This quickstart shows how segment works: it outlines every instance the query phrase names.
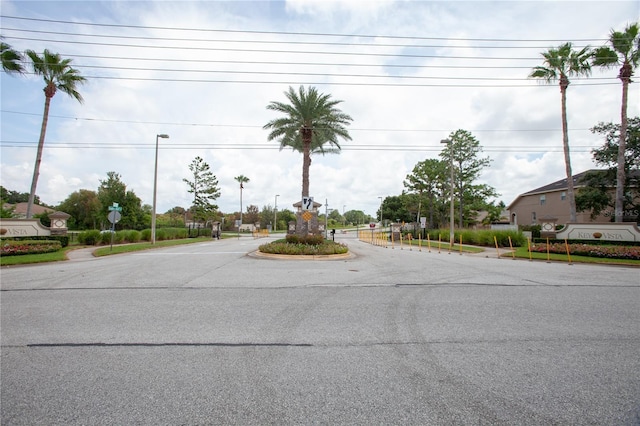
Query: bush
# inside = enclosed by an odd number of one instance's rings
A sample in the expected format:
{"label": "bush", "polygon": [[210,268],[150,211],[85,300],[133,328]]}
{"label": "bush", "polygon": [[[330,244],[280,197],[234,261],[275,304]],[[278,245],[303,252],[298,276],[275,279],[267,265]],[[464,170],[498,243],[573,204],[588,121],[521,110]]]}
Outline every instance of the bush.
{"label": "bush", "polygon": [[131,230],[126,232],[125,240],[131,243],[136,243],[140,241],[141,239],[141,235],[140,231],[135,230]]}
{"label": "bush", "polygon": [[[511,238],[511,245],[514,247],[519,247],[526,244],[526,239],[521,232],[513,231],[491,230],[475,230],[464,229],[460,230],[455,230],[454,234],[455,244],[459,243],[462,236],[462,244],[485,246],[495,246],[497,240],[498,247],[510,247],[509,238]],[[449,242],[450,234],[448,229],[441,229],[439,230],[431,230],[427,233],[432,241],[438,241]]]}
{"label": "bush", "polygon": [[141,231],[141,240],[146,241],[151,241],[151,230],[149,229],[143,229],[145,230]]}
{"label": "bush", "polygon": [[327,240],[321,235],[312,235],[300,236],[296,234],[288,234],[285,238],[287,243],[294,244],[314,245],[318,245],[322,244]]}
{"label": "bush", "polygon": [[1,256],[9,256],[31,254],[38,254],[54,252],[60,250],[62,247],[60,241],[54,240],[3,240],[0,252]]}
{"label": "bush", "polygon": [[91,245],[96,245],[101,242],[102,236],[99,230],[90,230],[89,231],[85,231],[78,234],[78,240],[80,244]]}
{"label": "bush", "polygon": [[[348,247],[342,244],[326,240],[320,236],[322,242],[319,244],[312,244],[297,242],[289,242],[289,240],[295,240],[299,241],[302,238],[288,238],[289,236],[284,240],[279,240],[259,246],[259,251],[265,253],[291,255],[322,255],[343,254],[348,252]],[[307,240],[304,236],[302,239]],[[316,238],[311,240],[317,240]]]}

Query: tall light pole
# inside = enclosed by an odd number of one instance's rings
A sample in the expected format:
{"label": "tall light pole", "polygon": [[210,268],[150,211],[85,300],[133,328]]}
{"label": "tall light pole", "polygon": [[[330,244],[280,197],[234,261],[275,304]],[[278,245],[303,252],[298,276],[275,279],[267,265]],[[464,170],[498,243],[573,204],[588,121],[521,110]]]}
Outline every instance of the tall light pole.
{"label": "tall light pole", "polygon": [[276,231],[277,225],[277,198],[279,197],[279,193],[278,195],[275,195],[274,212],[274,222],[273,231]]}
{"label": "tall light pole", "polygon": [[381,227],[383,226],[382,221],[382,201],[383,197],[381,196],[377,197],[380,199],[380,219]]}
{"label": "tall light pole", "polygon": [[452,141],[448,139],[442,139],[441,143],[445,144],[449,147],[450,167],[450,183],[451,187],[450,194],[450,246],[452,246],[454,242],[454,179],[453,156],[453,148]]}
{"label": "tall light pole", "polygon": [[151,227],[151,243],[155,245],[156,237],[156,205],[157,183],[158,157],[159,138],[169,138],[169,135],[165,134],[156,134],[155,155],[154,179],[153,194],[153,201]]}

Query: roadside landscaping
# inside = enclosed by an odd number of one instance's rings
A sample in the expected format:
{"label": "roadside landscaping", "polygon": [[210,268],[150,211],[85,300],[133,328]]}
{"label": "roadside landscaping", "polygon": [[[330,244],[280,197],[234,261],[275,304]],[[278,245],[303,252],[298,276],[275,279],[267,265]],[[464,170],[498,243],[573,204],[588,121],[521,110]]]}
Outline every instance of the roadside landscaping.
{"label": "roadside landscaping", "polygon": [[[547,255],[546,244],[534,244],[535,249],[530,252],[527,246],[516,248],[514,252],[502,255],[503,258],[511,257],[523,259],[554,261],[560,262],[573,263],[590,263],[633,266],[640,267],[640,258],[634,256],[639,247],[635,246],[626,247],[622,246],[598,246],[598,251],[586,251],[591,254],[584,255],[584,247],[580,248],[576,247],[572,251],[571,246],[578,246],[574,244],[569,244],[570,250],[567,256],[565,244],[556,244],[552,252],[552,244]],[[597,256],[596,253],[605,253],[611,249],[615,251],[626,253],[620,257],[615,257]]]}
{"label": "roadside landscaping", "polygon": [[263,253],[289,255],[323,255],[344,254],[348,252],[348,248],[346,245],[327,240],[322,235],[307,236],[287,235],[285,239],[281,239],[270,243],[261,245],[258,250]]}

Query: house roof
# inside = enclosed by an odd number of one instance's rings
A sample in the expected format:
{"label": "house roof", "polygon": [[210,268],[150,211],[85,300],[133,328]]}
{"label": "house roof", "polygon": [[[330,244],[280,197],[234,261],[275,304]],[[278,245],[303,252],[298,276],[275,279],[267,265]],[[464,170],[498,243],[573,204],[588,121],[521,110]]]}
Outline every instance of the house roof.
{"label": "house roof", "polygon": [[[510,210],[511,208],[521,197],[530,195],[541,194],[558,191],[566,190],[568,186],[568,179],[564,178],[529,191],[519,195],[507,206],[507,210]],[[595,172],[603,172],[607,170],[594,169],[590,169],[572,176],[574,188],[582,186],[581,183],[583,179],[588,173]]]}
{"label": "house roof", "polygon": [[[22,217],[26,217],[27,205],[28,205],[27,201],[14,204],[5,204],[4,207],[6,209],[14,206],[14,210],[13,212],[15,216]],[[32,215],[35,215],[50,212],[54,212],[54,209],[49,208],[45,207],[35,204],[33,204],[32,209]]]}
{"label": "house roof", "polygon": [[[564,178],[559,180],[543,186],[532,190],[520,195],[531,195],[539,193],[546,193],[556,191],[566,190],[568,187],[568,179]],[[581,184],[582,180],[588,173],[595,172],[601,172],[606,170],[591,169],[572,176],[574,187],[582,186]]]}

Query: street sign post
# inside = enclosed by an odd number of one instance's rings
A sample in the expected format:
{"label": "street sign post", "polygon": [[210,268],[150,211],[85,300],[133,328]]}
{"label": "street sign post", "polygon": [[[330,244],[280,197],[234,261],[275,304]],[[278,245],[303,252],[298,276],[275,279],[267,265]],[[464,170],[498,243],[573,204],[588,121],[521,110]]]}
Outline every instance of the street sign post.
{"label": "street sign post", "polygon": [[110,250],[112,250],[114,236],[115,230],[115,224],[121,219],[121,215],[122,207],[119,206],[119,204],[114,202],[112,206],[108,206],[109,213],[108,215],[108,219],[112,225],[111,228],[111,239]]}

